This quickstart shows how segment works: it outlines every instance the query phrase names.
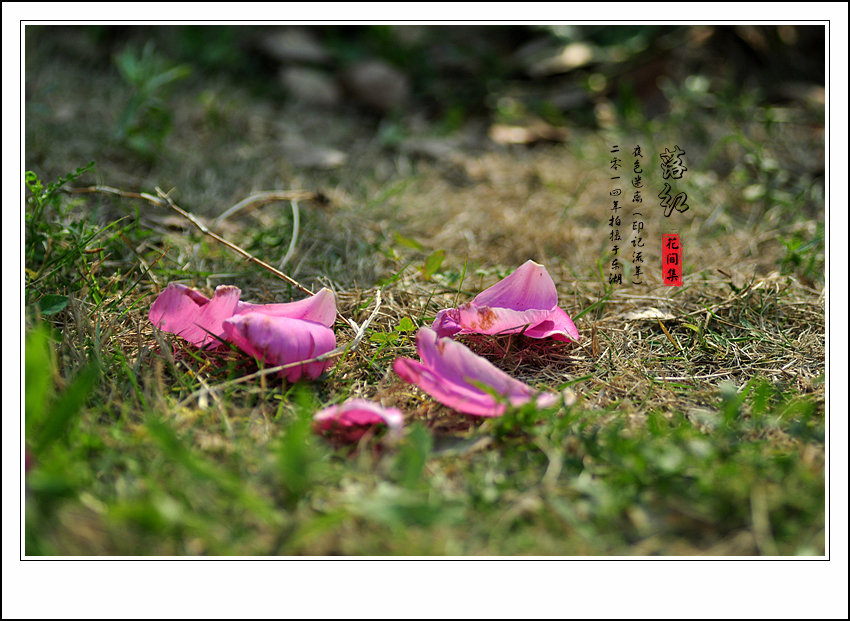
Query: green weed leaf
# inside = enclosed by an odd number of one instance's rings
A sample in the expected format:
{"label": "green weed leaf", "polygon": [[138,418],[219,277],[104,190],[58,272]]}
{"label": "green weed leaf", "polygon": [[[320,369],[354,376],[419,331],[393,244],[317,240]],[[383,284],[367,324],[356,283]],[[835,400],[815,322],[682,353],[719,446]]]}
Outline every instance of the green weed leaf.
{"label": "green weed leaf", "polygon": [[445,250],[437,250],[428,256],[425,261],[422,271],[425,280],[430,280],[433,276],[441,267],[446,255]]}
{"label": "green weed leaf", "polygon": [[37,302],[42,315],[49,316],[57,313],[63,310],[68,304],[69,300],[67,296],[50,294],[44,296]]}

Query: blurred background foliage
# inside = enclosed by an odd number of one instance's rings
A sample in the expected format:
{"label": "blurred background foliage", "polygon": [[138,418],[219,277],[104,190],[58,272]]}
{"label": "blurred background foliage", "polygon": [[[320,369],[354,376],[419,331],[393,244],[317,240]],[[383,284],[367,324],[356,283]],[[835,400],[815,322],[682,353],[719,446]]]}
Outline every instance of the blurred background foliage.
{"label": "blurred background foliage", "polygon": [[[129,26],[117,25],[26,27],[26,167],[49,181],[95,159],[99,176],[115,185],[149,189],[157,185],[179,188],[185,206],[202,215],[220,211],[254,191],[277,187],[331,188],[371,209],[393,200],[421,161],[437,163],[452,186],[472,184],[469,161],[494,148],[520,150],[562,144],[575,160],[594,160],[601,140],[683,145],[696,173],[692,179],[695,198],[713,208],[706,220],[720,235],[772,213],[811,221],[811,227],[782,239],[788,251],[781,270],[801,274],[807,282],[822,282],[825,118],[825,27],[802,25],[706,25],[434,26],[408,25]],[[814,242],[814,264],[799,253]]]}
{"label": "blurred background foliage", "polygon": [[28,55],[64,53],[102,71],[114,65],[125,75],[127,46],[151,46],[176,65],[187,63],[197,69],[196,78],[203,80],[226,74],[270,98],[287,96],[285,84],[275,78],[283,63],[312,66],[333,79],[357,62],[378,59],[398,70],[410,83],[410,106],[428,112],[430,119],[456,121],[479,115],[515,117],[519,110],[542,115],[552,122],[592,125],[600,120],[592,108],[604,100],[611,101],[622,117],[639,114],[649,118],[676,111],[677,98],[689,97],[708,109],[720,106],[734,94],[750,93],[755,105],[780,105],[793,101],[818,101],[816,88],[825,81],[825,39],[822,25],[740,26],[418,26],[126,26],[96,25],[88,26],[28,26],[27,31]]}

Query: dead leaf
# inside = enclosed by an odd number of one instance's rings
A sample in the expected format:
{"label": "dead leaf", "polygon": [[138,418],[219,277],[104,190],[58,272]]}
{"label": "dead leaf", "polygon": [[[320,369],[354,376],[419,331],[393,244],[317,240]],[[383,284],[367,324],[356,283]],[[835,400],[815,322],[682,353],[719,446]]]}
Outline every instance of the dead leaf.
{"label": "dead leaf", "polygon": [[650,307],[638,310],[627,313],[624,317],[625,320],[630,321],[644,321],[671,320],[676,319],[675,315],[665,312],[653,307]]}
{"label": "dead leaf", "polygon": [[541,120],[537,120],[525,126],[518,126],[502,124],[495,124],[491,126],[489,133],[490,138],[495,142],[501,144],[532,144],[545,141],[552,142],[564,142],[567,138],[567,129],[551,125]]}

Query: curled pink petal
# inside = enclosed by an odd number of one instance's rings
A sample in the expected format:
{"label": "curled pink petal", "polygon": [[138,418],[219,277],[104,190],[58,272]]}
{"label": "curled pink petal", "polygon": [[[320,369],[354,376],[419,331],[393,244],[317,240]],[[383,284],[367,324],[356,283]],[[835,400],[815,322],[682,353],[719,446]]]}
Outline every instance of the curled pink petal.
{"label": "curled pink petal", "polygon": [[[321,324],[287,317],[277,317],[255,312],[236,315],[226,320],[223,325],[226,338],[247,353],[261,360],[270,367],[301,362],[317,357],[334,349],[336,342],[333,330]],[[305,376],[310,379],[316,379],[332,364],[332,360],[305,363],[281,371],[287,380],[293,382]]]}
{"label": "curled pink petal", "polygon": [[525,330],[523,334],[532,338],[545,338],[550,337],[556,340],[569,342],[573,341],[577,342],[579,338],[579,333],[572,319],[560,307],[556,307],[547,319],[536,325]]}
{"label": "curled pink petal", "polygon": [[167,287],[173,288],[180,292],[194,301],[200,306],[204,305],[211,300],[201,292],[180,283],[170,283]]}
{"label": "curled pink petal", "polygon": [[508,334],[520,332],[547,319],[551,313],[553,309],[530,309],[523,311],[518,311],[508,308],[478,306],[473,302],[458,307],[455,316],[459,325],[463,326],[462,333],[498,334]]}
{"label": "curled pink petal", "polygon": [[212,300],[197,291],[176,283],[171,283],[156,299],[149,313],[149,318],[153,324],[162,330],[179,336],[199,347],[218,345],[223,334],[222,322],[234,314],[241,291],[237,287],[223,285],[218,287]]}
{"label": "curled pink petal", "polygon": [[523,311],[533,309],[551,309],[557,305],[557,292],[554,282],[543,265],[529,260],[510,275],[477,295],[472,302],[476,306],[484,306],[504,308],[508,308],[518,311]]}
{"label": "curled pink petal", "polygon": [[336,426],[344,428],[360,428],[383,423],[389,428],[391,436],[399,436],[403,425],[403,415],[401,411],[395,408],[386,408],[374,402],[362,399],[352,399],[342,404],[326,408],[314,414],[314,420],[320,430],[330,430]]}
{"label": "curled pink petal", "polygon": [[463,329],[455,317],[458,309],[443,309],[438,312],[432,325],[432,329],[436,332],[439,337],[452,337]]}
{"label": "curled pink petal", "polygon": [[[559,395],[552,393],[541,393],[501,371],[485,359],[475,354],[463,345],[448,338],[440,338],[434,330],[423,328],[417,333],[417,349],[422,362],[404,358],[394,360],[393,370],[406,381],[416,385],[442,403],[461,412],[480,416],[493,417],[502,415],[506,409],[506,402],[518,406],[533,400],[541,407],[551,406],[559,400]],[[490,390],[483,390],[482,385]]]}
{"label": "curled pink petal", "polygon": [[336,319],[336,308],[334,292],[327,288],[323,288],[314,295],[301,300],[289,303],[263,304],[255,304],[244,302],[238,302],[235,314],[244,314],[254,312],[279,317],[286,317],[305,320],[331,327]]}
{"label": "curled pink petal", "polygon": [[274,317],[285,317],[313,322],[331,328],[336,318],[335,296],[331,290],[324,288],[312,296],[292,303],[266,304],[254,304],[238,301],[241,293],[237,287],[222,285],[217,288],[214,297],[210,299],[197,290],[178,283],[170,283],[154,302],[149,313],[150,322],[162,330],[179,336],[199,347],[219,345],[224,334],[223,322],[233,316],[259,313]]}
{"label": "curled pink petal", "polygon": [[480,293],[471,301],[457,308],[440,310],[432,326],[439,336],[474,333],[489,334],[509,334],[521,332],[533,338],[553,338],[566,341],[578,339],[578,333],[571,319],[557,304],[557,292],[554,282],[544,266],[529,260],[507,277]]}

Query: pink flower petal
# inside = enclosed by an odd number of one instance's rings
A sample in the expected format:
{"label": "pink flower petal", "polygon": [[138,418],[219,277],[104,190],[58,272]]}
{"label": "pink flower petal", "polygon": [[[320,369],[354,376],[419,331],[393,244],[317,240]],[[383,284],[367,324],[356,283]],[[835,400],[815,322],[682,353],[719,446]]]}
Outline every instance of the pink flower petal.
{"label": "pink flower petal", "polygon": [[487,306],[512,309],[518,311],[523,311],[531,309],[551,309],[557,305],[557,292],[554,282],[543,265],[529,260],[510,275],[477,295],[472,301],[473,305],[481,307]]}
{"label": "pink flower petal", "polygon": [[[442,403],[464,413],[482,416],[493,417],[502,415],[506,409],[505,400],[516,407],[534,399],[539,407],[548,407],[557,402],[560,397],[553,393],[539,393],[527,385],[511,377],[483,358],[475,354],[463,345],[448,338],[440,338],[432,329],[422,328],[417,335],[417,349],[422,362],[404,358],[394,360],[393,369],[403,380],[416,385]],[[476,384],[488,387],[503,399],[499,399]]]}
{"label": "pink flower petal", "polygon": [[324,288],[312,296],[296,302],[260,305],[238,301],[241,293],[237,287],[223,285],[217,288],[212,300],[198,291],[178,283],[171,283],[157,298],[151,308],[149,318],[158,328],[181,337],[199,347],[219,345],[221,341],[216,338],[224,335],[223,322],[235,315],[258,313],[276,317],[286,317],[308,321],[331,327],[336,319],[335,297],[331,290]]}
{"label": "pink flower petal", "polygon": [[521,332],[533,338],[553,338],[566,341],[578,339],[578,333],[570,317],[557,306],[557,291],[554,283],[544,266],[529,260],[507,277],[477,295],[473,300],[454,309],[444,309],[438,313],[432,326],[439,336],[474,333],[489,334],[509,334]]}
{"label": "pink flower petal", "polygon": [[240,293],[239,288],[223,285],[218,287],[212,300],[194,290],[172,282],[156,299],[149,313],[149,318],[153,324],[162,330],[179,336],[199,347],[210,345],[214,347],[221,343],[218,338],[223,334],[222,322],[234,314]]}
{"label": "pink flower petal", "polygon": [[313,415],[318,427],[322,430],[329,430],[337,426],[345,428],[364,427],[382,423],[387,425],[391,435],[396,436],[400,433],[403,425],[403,415],[401,411],[395,408],[385,408],[379,404],[363,399],[352,399],[342,404],[326,408]]}
{"label": "pink flower petal", "polygon": [[179,283],[170,283],[167,287],[173,287],[196,302],[200,307],[210,301],[210,299],[199,291]]}
{"label": "pink flower petal", "polygon": [[457,309],[443,309],[438,312],[432,325],[432,329],[436,332],[439,337],[450,337],[462,331],[463,327],[458,322],[456,318],[457,313]]}
{"label": "pink flower petal", "polygon": [[279,317],[286,317],[319,323],[328,327],[332,327],[336,317],[335,294],[329,289],[323,288],[314,295],[298,301],[289,303],[265,304],[255,304],[244,302],[238,302],[235,314],[258,313]]}
{"label": "pink flower petal", "polygon": [[560,307],[556,307],[547,319],[540,323],[525,330],[523,334],[532,338],[545,338],[550,337],[556,340],[569,342],[570,341],[578,342],[579,338],[579,333],[572,319]]}
{"label": "pink flower petal", "polygon": [[[277,317],[255,312],[236,315],[225,321],[223,325],[226,338],[247,353],[261,360],[269,366],[284,365],[309,360],[332,350],[336,344],[335,336],[333,330],[321,324],[287,317]],[[292,383],[305,376],[311,379],[316,379],[332,364],[332,360],[307,363],[286,369],[281,373]]]}
{"label": "pink flower petal", "polygon": [[478,306],[473,302],[458,307],[455,316],[458,324],[463,327],[460,333],[501,334],[509,334],[521,332],[529,326],[533,326],[547,319],[552,312],[552,308],[544,309],[533,309],[522,311],[518,311],[508,308]]}

